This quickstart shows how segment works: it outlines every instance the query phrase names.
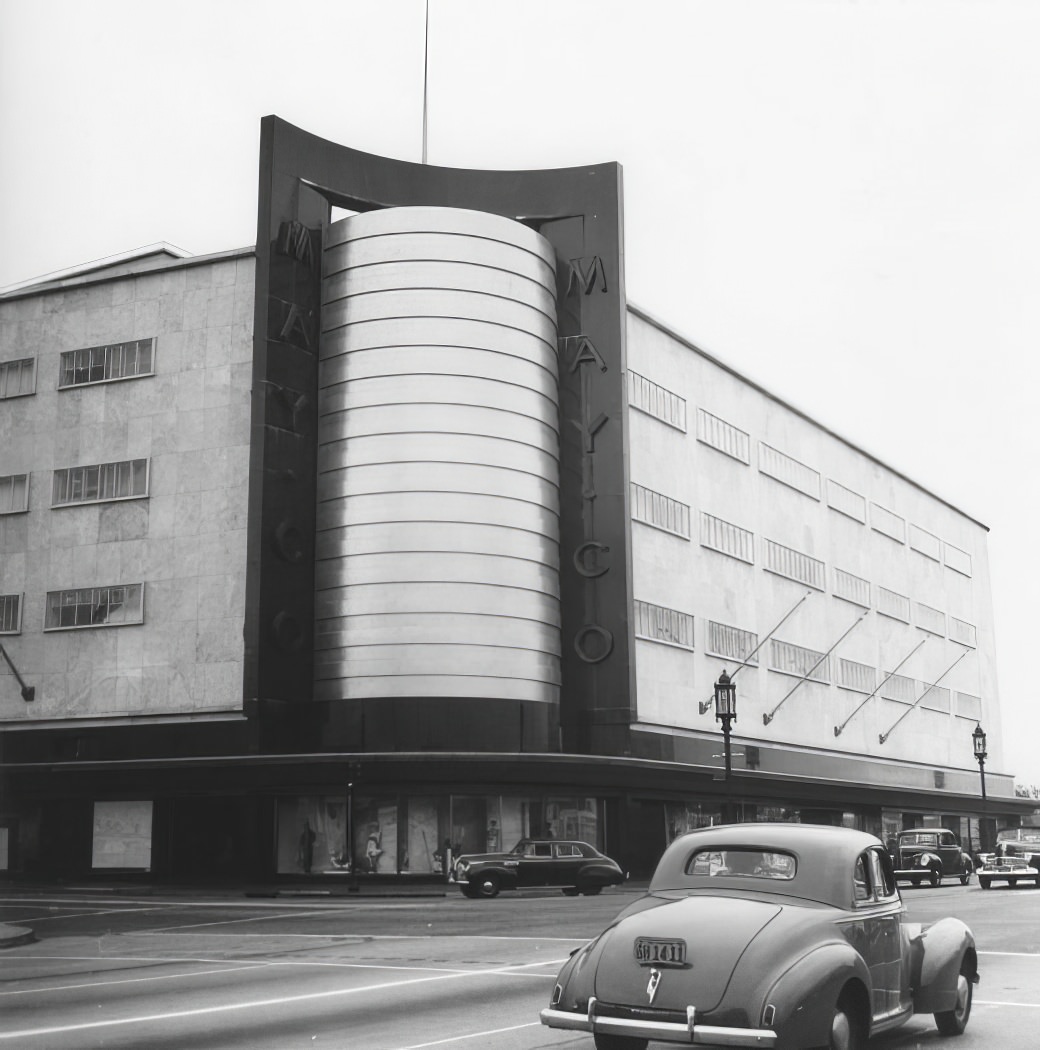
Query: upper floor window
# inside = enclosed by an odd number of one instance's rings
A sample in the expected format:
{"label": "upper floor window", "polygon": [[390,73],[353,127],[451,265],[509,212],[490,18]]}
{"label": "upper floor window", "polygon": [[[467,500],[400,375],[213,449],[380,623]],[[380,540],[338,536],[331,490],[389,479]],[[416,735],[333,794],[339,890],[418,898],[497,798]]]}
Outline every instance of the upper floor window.
{"label": "upper floor window", "polygon": [[33,394],[35,390],[35,359],[31,357],[12,361],[0,362],[0,399],[4,399]]}
{"label": "upper floor window", "polygon": [[28,505],[29,474],[20,474],[16,475],[0,476],[0,515],[18,513],[27,511]]}
{"label": "upper floor window", "polygon": [[21,618],[22,598],[21,594],[0,595],[0,634],[18,634],[21,630]]}
{"label": "upper floor window", "polygon": [[45,630],[122,625],[143,622],[143,583],[63,590],[48,592],[45,621]]}
{"label": "upper floor window", "polygon": [[148,478],[148,459],[134,460],[68,468],[55,470],[53,476],[52,506],[57,507],[74,504],[134,498],[147,496]]}
{"label": "upper floor window", "polygon": [[68,351],[61,354],[59,389],[82,385],[126,379],[153,374],[154,339],[150,338]]}

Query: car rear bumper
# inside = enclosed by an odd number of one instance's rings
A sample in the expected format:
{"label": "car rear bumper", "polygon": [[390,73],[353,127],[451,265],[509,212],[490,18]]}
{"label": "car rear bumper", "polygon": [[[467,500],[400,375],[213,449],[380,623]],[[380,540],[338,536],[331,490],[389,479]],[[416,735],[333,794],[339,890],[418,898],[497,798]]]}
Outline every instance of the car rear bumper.
{"label": "car rear bumper", "polygon": [[541,1023],[553,1028],[632,1037],[696,1045],[697,1044],[721,1047],[759,1047],[770,1048],[777,1046],[777,1033],[767,1029],[747,1029],[697,1024],[693,1007],[688,1008],[686,1025],[672,1022],[612,1017],[596,1014],[596,1000],[592,998],[587,1013],[578,1013],[547,1008],[540,1012]]}

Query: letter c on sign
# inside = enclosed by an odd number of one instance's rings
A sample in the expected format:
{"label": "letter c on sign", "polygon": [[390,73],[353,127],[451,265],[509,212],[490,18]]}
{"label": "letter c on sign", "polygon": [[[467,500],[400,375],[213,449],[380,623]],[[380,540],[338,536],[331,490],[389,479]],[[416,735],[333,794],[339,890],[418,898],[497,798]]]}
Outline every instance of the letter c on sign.
{"label": "letter c on sign", "polygon": [[576,653],[585,663],[597,663],[607,658],[612,651],[614,642],[611,632],[601,626],[594,624],[586,624],[576,634],[573,642]]}
{"label": "letter c on sign", "polygon": [[590,552],[601,552],[608,553],[611,548],[607,545],[594,540],[583,543],[575,551],[573,557],[573,563],[578,573],[587,578],[597,578],[609,572],[609,566],[599,566],[589,565],[587,558]]}

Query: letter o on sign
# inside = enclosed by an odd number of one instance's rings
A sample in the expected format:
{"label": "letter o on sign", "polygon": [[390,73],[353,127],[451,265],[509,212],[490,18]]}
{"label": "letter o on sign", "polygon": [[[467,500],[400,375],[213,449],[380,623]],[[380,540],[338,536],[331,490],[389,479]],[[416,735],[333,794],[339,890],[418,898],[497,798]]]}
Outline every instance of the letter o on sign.
{"label": "letter o on sign", "polygon": [[611,632],[599,625],[593,624],[586,624],[576,634],[573,642],[576,653],[585,663],[597,663],[607,658],[613,650],[614,641]]}
{"label": "letter o on sign", "polygon": [[272,622],[272,631],[276,645],[284,652],[296,653],[301,650],[304,640],[304,632],[302,626],[297,618],[283,609],[274,618]]}

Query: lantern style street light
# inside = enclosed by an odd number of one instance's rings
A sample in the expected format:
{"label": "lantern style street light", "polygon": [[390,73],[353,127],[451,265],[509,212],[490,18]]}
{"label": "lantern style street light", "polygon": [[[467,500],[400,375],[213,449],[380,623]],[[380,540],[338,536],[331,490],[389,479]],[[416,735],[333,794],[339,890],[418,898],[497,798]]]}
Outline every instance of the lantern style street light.
{"label": "lantern style street light", "polygon": [[986,745],[987,741],[986,734],[978,722],[972,734],[973,747],[974,755],[979,764],[980,770],[981,793],[984,806],[986,801],[985,762],[987,755]]}
{"label": "lantern style street light", "polygon": [[724,738],[725,764],[725,780],[729,781],[731,774],[731,745],[730,740],[731,724],[736,721],[736,687],[724,669],[714,687],[715,719],[722,722]]}
{"label": "lantern style street light", "polygon": [[986,820],[985,815],[987,807],[985,772],[985,761],[987,757],[986,734],[978,722],[972,734],[973,753],[979,765],[983,816],[980,820],[980,847],[984,850],[986,849],[988,836],[986,828]]}

